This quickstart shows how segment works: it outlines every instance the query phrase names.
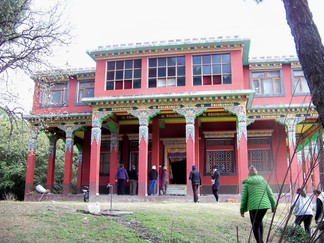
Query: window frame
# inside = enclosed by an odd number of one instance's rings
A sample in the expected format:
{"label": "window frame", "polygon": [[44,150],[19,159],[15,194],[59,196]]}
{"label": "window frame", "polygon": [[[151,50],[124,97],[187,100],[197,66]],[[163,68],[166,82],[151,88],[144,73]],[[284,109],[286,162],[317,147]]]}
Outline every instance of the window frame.
{"label": "window frame", "polygon": [[[206,138],[205,141],[205,163],[204,168],[205,172],[205,176],[210,174],[212,172],[212,168],[215,164],[217,167],[217,162],[215,157],[215,153],[220,152],[224,152],[226,153],[231,152],[232,160],[231,159],[231,164],[232,170],[228,170],[228,166],[226,165],[225,166],[225,171],[218,167],[218,171],[223,175],[228,176],[232,176],[236,174],[236,156],[235,152],[236,148],[235,143],[235,139],[233,138]],[[212,141],[213,140],[222,142],[223,141],[229,141],[230,144],[224,144],[208,145],[208,141]],[[211,161],[209,159],[209,153],[213,153],[213,157]],[[223,163],[225,163],[229,162],[225,159]]]}
{"label": "window frame", "polygon": [[[303,69],[296,68],[291,70],[292,88],[292,94],[298,96],[310,95],[310,91],[307,80],[306,79],[302,70]],[[304,86],[306,83],[307,89],[309,91],[302,91],[298,92],[297,93],[296,88],[297,83],[300,85],[298,86]],[[303,75],[302,76],[298,75],[295,75],[295,72],[302,72]],[[298,79],[298,81],[296,82],[296,78],[295,77],[299,78]],[[302,78],[302,82],[300,82],[301,80]],[[303,88],[299,89],[302,90],[302,89]]]}
{"label": "window frame", "polygon": [[[77,88],[75,102],[78,105],[86,105],[86,103],[82,102],[82,100],[83,98],[94,97],[95,84],[94,80],[78,80],[77,83]],[[87,90],[89,90],[92,89],[93,91],[93,96],[87,96]],[[80,88],[80,84],[85,84],[87,83],[92,84],[92,87],[91,85],[89,86]],[[80,93],[82,90],[84,94],[81,99],[80,101]]]}
{"label": "window frame", "polygon": [[[255,91],[255,96],[258,97],[268,97],[281,96],[285,96],[284,84],[283,83],[282,69],[275,69],[271,70],[250,70],[250,88]],[[272,93],[268,94],[269,93],[264,94],[266,93],[257,92],[255,86],[255,82],[253,81],[258,80],[259,82],[259,86],[263,87],[265,86],[263,82],[261,81],[269,80],[270,78],[272,85]],[[278,77],[274,77],[270,75],[271,76],[266,75],[262,78],[255,78],[254,79],[253,74],[261,73],[265,74],[274,73],[276,72],[280,75]],[[280,87],[279,85],[281,92],[279,93],[275,93],[275,88],[276,90],[277,86],[272,84],[276,84],[276,80],[278,80],[280,84]]]}
{"label": "window frame", "polygon": [[[271,174],[274,167],[273,156],[272,142],[272,138],[270,137],[248,137],[247,151],[248,153],[248,166],[254,165],[257,169],[259,174]],[[259,160],[254,162],[250,160],[254,159],[253,158],[251,153],[255,151],[261,151],[262,158],[264,158],[264,151],[269,151],[269,161],[263,161]],[[268,170],[261,170],[259,165],[254,164],[258,162],[264,164],[269,163],[268,165],[262,166],[263,168],[270,167]],[[254,140],[258,140],[262,142],[262,140],[267,140],[265,139],[269,140],[269,143],[260,143],[252,144],[251,141]]]}
{"label": "window frame", "polygon": [[[142,58],[137,58],[135,59],[111,60],[106,61],[106,66],[105,89],[106,91],[117,90],[125,90],[140,89],[142,80]],[[128,77],[130,73],[132,77]]]}
{"label": "window frame", "polygon": [[[59,83],[47,83],[43,84],[41,88],[40,103],[40,107],[59,107],[68,106],[68,95],[69,83],[67,82],[61,82]],[[58,91],[60,94],[59,96],[60,102],[51,102],[53,97],[53,94],[57,93]]]}
{"label": "window frame", "polygon": [[[178,87],[184,87],[186,82],[185,78],[186,74],[186,61],[184,55],[175,55],[177,56],[155,57],[148,58],[148,80],[147,87],[151,89],[152,88],[157,88]],[[172,59],[176,59],[172,61]]]}
{"label": "window frame", "polygon": [[192,85],[195,86],[223,85],[232,84],[232,60],[231,53],[211,53],[213,54],[208,54],[192,55]]}

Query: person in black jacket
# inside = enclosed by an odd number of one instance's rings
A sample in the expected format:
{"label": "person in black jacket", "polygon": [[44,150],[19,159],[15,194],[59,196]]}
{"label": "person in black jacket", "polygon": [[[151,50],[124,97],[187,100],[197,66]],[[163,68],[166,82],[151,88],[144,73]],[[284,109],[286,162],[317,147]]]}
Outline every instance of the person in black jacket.
{"label": "person in black jacket", "polygon": [[156,193],[157,187],[156,189],[157,183],[158,173],[156,169],[156,166],[154,165],[153,164],[152,168],[149,173],[149,182],[148,195],[155,195]]}
{"label": "person in black jacket", "polygon": [[213,173],[211,177],[212,179],[212,192],[215,197],[217,203],[218,201],[219,203],[219,198],[218,191],[220,187],[220,174],[217,169],[215,165],[213,168]]}
{"label": "person in black jacket", "polygon": [[198,191],[198,186],[202,185],[201,184],[201,177],[199,171],[196,170],[196,165],[193,165],[192,167],[192,171],[191,171],[189,176],[189,180],[191,180],[192,185],[193,193],[194,203],[199,202]]}
{"label": "person in black jacket", "polygon": [[130,172],[129,171],[130,187],[130,194],[132,195],[136,195],[137,191],[138,175],[138,173],[135,166],[136,165],[132,165],[132,168]]}
{"label": "person in black jacket", "polygon": [[324,214],[324,193],[320,190],[314,190],[313,193],[315,195],[316,199],[316,211],[314,219],[315,219],[315,223],[317,224],[319,229],[320,235],[317,242],[322,243],[324,243],[324,229],[323,224],[324,224],[323,220]]}

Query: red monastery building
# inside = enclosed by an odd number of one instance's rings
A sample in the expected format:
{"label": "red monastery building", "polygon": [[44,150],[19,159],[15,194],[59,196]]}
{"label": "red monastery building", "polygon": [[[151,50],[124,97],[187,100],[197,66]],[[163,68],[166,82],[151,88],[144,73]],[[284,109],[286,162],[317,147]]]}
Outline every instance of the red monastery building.
{"label": "red monastery building", "polygon": [[[322,134],[315,125],[319,114],[311,104],[311,96],[297,57],[285,57],[249,59],[250,39],[235,38],[208,38],[108,46],[86,52],[96,63],[95,69],[61,70],[39,75],[33,78],[35,82],[35,89],[32,114],[27,117],[33,128],[29,143],[25,191],[26,195],[35,189],[34,176],[36,153],[37,133],[42,130],[47,132],[50,142],[48,162],[47,189],[52,190],[54,185],[55,157],[56,140],[61,139],[65,140],[65,150],[63,195],[69,195],[71,191],[73,148],[75,144],[79,150],[77,177],[77,189],[79,194],[82,186],[89,185],[90,200],[94,201],[99,195],[108,193],[107,184],[115,184],[114,176],[121,163],[129,171],[134,164],[139,171],[138,190],[138,197],[147,197],[148,179],[148,170],[154,165],[158,168],[167,167],[170,172],[170,191],[176,184],[184,195],[192,195],[192,188],[188,179],[192,166],[196,165],[202,176],[201,194],[211,194],[211,168],[216,165],[221,174],[221,194],[239,194],[243,180],[248,176],[248,168],[252,163],[268,181],[275,193],[279,191],[282,185],[286,192],[291,192],[295,186],[301,186],[310,166],[310,152],[314,141],[322,141]],[[320,183],[320,168],[317,167],[308,184],[309,188]],[[297,156],[292,156],[299,146]],[[285,177],[289,170],[289,178]]]}

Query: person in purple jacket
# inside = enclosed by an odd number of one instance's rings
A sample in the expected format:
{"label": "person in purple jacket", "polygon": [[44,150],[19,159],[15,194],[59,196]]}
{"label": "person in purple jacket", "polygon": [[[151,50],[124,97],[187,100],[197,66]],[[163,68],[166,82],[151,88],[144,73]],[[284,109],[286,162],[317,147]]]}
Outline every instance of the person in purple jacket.
{"label": "person in purple jacket", "polygon": [[129,181],[128,180],[128,174],[122,163],[117,171],[115,175],[115,180],[117,183],[117,195],[124,195],[124,188],[125,180]]}

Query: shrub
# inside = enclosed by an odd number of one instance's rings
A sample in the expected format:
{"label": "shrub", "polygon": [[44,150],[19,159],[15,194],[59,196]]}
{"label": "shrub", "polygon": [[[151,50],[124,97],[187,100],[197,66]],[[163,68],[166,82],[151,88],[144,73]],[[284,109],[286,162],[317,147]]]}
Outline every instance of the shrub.
{"label": "shrub", "polygon": [[300,225],[289,225],[291,226],[287,226],[285,231],[283,231],[283,229],[281,229],[281,233],[285,235],[284,236],[283,238],[288,242],[295,243],[293,242],[304,243],[309,242],[310,238],[310,237]]}

